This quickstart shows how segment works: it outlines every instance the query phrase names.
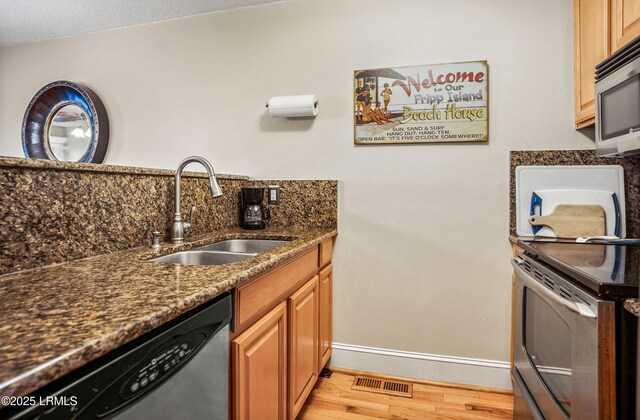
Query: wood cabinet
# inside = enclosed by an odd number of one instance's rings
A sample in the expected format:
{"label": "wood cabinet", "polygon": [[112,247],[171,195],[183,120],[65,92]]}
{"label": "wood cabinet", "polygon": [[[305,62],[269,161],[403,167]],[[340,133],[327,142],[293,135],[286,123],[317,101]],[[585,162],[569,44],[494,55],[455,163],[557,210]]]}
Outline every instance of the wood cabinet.
{"label": "wood cabinet", "polygon": [[595,122],[595,66],[634,38],[640,35],[640,0],[574,0],[574,75],[575,125],[577,129],[592,126]]}
{"label": "wood cabinet", "polygon": [[231,335],[231,418],[246,420],[257,418],[264,419],[294,419],[304,404],[317,380],[319,372],[328,361],[331,353],[332,279],[331,257],[333,249],[333,239],[329,239],[313,249],[286,262],[266,273],[242,285],[235,290],[235,330]]}
{"label": "wood cabinet", "polygon": [[331,355],[332,331],[332,265],[330,264],[319,272],[319,342],[318,373],[322,370],[327,363]]}
{"label": "wood cabinet", "polygon": [[328,240],[323,242],[319,245],[319,260],[318,264],[320,268],[324,267],[330,262],[332,258],[333,248],[333,239]]}
{"label": "wood cabinet", "polygon": [[256,319],[278,303],[285,300],[306,281],[317,274],[318,266],[318,249],[314,249],[271,271],[236,289],[236,309],[235,307],[236,330],[241,330],[253,323]]}
{"label": "wood cabinet", "polygon": [[270,419],[286,419],[286,404],[287,334],[286,303],[282,302],[234,340],[232,342],[232,373],[234,380],[232,396],[234,419],[251,419],[255,418]]}
{"label": "wood cabinet", "polygon": [[609,0],[574,0],[574,85],[575,107],[575,120],[576,128],[582,128],[595,124],[595,66],[609,55]]}
{"label": "wood cabinet", "polygon": [[639,35],[640,35],[640,1],[636,0],[610,0],[610,15],[611,51],[612,53],[619,49]]}
{"label": "wood cabinet", "polygon": [[318,276],[315,276],[288,298],[289,329],[290,333],[289,348],[289,418],[295,419],[316,381],[318,376],[318,332]]}

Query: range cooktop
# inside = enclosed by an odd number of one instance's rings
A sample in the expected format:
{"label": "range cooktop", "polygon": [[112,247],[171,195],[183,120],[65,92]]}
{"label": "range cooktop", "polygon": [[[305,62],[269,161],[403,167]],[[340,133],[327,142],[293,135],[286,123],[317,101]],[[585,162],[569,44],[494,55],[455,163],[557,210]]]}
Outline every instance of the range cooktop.
{"label": "range cooktop", "polygon": [[519,240],[518,244],[529,254],[568,276],[575,281],[592,290],[599,295],[615,297],[637,297],[638,293],[640,273],[640,245],[602,244],[539,240]]}

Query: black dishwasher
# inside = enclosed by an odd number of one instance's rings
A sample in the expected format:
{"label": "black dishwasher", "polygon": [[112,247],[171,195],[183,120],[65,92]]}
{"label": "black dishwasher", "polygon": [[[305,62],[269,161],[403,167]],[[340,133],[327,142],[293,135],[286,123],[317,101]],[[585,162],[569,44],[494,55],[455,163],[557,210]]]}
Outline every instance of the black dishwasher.
{"label": "black dishwasher", "polygon": [[11,407],[0,410],[0,418],[19,419],[151,419],[155,420],[174,419],[228,419],[228,370],[229,328],[232,315],[231,295],[227,293],[213,301],[205,304],[107,354],[32,394],[36,401],[43,402],[28,408]]}

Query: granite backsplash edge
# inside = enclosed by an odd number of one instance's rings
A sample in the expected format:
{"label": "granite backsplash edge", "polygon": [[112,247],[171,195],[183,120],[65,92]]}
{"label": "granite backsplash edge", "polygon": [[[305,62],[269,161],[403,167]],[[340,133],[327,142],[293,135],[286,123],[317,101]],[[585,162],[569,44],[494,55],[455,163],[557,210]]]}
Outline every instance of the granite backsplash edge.
{"label": "granite backsplash edge", "polygon": [[[40,159],[30,159],[0,156],[0,168],[14,168],[18,167],[44,169],[60,171],[71,171],[101,173],[135,174],[140,175],[171,176],[175,176],[175,170],[115,165],[99,164],[76,162],[65,162]],[[217,179],[249,179],[250,177],[242,175],[220,174],[216,173]],[[207,177],[206,172],[196,172],[184,171],[183,177]]]}
{"label": "granite backsplash edge", "polygon": [[510,235],[516,236],[516,198],[515,171],[517,166],[545,166],[568,165],[619,165],[623,167],[625,183],[625,198],[627,237],[634,238],[640,237],[640,156],[633,156],[619,159],[609,158],[597,158],[594,150],[524,150],[522,151],[510,151],[510,181],[509,188],[510,200]]}
{"label": "granite backsplash edge", "polygon": [[[174,171],[125,167],[105,168],[101,165],[70,163],[8,158],[0,158],[0,187],[4,193],[0,204],[0,275],[7,273],[130,249],[150,244],[151,231],[159,230],[167,241],[173,215],[174,195]],[[281,228],[335,229],[337,225],[338,182],[334,180],[258,180],[243,176],[221,176],[219,182],[224,193],[222,197],[212,199],[206,174],[189,173],[182,180],[182,208],[184,212],[193,205],[197,207],[194,226],[188,237],[197,236],[235,227],[239,224],[239,193],[241,188],[250,185],[281,185],[281,204],[271,206],[271,220],[269,226]]]}

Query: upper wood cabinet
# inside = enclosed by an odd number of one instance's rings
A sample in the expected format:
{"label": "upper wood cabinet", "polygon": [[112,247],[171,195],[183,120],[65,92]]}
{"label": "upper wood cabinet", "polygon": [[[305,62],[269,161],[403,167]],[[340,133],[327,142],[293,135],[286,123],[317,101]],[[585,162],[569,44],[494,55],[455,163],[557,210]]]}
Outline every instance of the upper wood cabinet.
{"label": "upper wood cabinet", "polygon": [[640,0],[574,0],[574,81],[575,113],[575,128],[581,128],[592,126],[595,122],[595,66],[624,45],[640,34]]}
{"label": "upper wood cabinet", "polygon": [[611,30],[611,51],[612,53],[619,49],[640,34],[640,0],[611,0],[611,7],[610,20]]}
{"label": "upper wood cabinet", "polygon": [[609,0],[574,0],[574,85],[575,107],[575,120],[576,128],[582,128],[595,124],[595,66],[609,55]]}

